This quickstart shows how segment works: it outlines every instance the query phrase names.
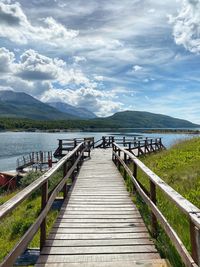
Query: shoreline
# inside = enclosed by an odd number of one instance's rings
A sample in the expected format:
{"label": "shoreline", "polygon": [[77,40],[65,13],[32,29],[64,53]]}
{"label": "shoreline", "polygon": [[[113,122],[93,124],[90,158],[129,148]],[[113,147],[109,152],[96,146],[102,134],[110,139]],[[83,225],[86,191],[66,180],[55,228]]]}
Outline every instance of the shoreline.
{"label": "shoreline", "polygon": [[95,128],[97,129],[91,128],[81,129],[75,128],[77,129],[48,129],[44,130],[38,129],[8,129],[0,130],[0,133],[13,132],[13,133],[17,132],[36,133],[64,133],[83,132],[95,132],[93,133],[100,132],[111,132],[109,131],[116,132],[129,132],[148,133],[164,133],[169,134],[167,133],[178,134],[196,134],[196,135],[200,134],[200,129],[192,129],[170,128],[172,129],[164,128],[157,129],[155,128],[107,128]]}

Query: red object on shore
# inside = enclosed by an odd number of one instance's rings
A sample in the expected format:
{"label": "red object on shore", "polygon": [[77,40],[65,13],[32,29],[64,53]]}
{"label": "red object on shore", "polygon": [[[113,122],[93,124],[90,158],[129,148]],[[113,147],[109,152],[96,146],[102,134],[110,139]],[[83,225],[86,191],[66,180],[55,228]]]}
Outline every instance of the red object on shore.
{"label": "red object on shore", "polygon": [[5,186],[7,186],[8,189],[15,189],[16,187],[16,177],[11,175],[0,173],[0,187]]}
{"label": "red object on shore", "polygon": [[52,165],[52,159],[48,159],[48,165],[51,169]]}

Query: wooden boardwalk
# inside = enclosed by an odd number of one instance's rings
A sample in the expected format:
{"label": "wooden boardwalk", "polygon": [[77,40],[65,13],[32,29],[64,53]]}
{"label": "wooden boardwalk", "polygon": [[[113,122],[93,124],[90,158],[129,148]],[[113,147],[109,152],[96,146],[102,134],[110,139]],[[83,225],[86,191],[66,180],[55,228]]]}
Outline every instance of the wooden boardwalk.
{"label": "wooden boardwalk", "polygon": [[139,212],[129,196],[124,185],[124,181],[121,175],[112,161],[111,149],[94,149],[91,154],[91,159],[84,162],[71,193],[64,203],[60,213],[46,241],[36,266],[39,267],[83,267],[110,266],[114,267],[125,266],[152,266],[156,267],[167,266],[166,262],[161,259],[153,243],[150,238]]}

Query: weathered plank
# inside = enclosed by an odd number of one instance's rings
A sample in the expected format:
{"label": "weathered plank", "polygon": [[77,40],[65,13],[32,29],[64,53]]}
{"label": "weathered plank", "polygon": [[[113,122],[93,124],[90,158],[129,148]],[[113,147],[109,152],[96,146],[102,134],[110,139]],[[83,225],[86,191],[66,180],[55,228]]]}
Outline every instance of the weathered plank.
{"label": "weathered plank", "polygon": [[146,260],[155,260],[159,259],[159,255],[156,250],[146,228],[139,212],[135,205],[133,204],[125,187],[123,179],[112,162],[111,157],[111,150],[96,150],[91,153],[92,160],[86,161],[81,169],[68,201],[64,202],[59,215],[49,235],[36,266],[44,266],[41,264],[49,264],[55,266],[62,264],[67,267],[74,264],[81,264],[77,266],[80,266],[100,266],[96,263],[114,262],[115,263],[127,261]]}
{"label": "weathered plank", "polygon": [[[136,261],[138,260],[127,261],[125,260],[123,264],[124,265],[127,267],[169,267],[168,263],[165,260],[161,259],[154,259],[152,260],[142,260]],[[120,267],[122,266],[122,262],[114,262],[108,261],[106,262],[87,262],[69,263],[68,262],[67,267]],[[48,263],[46,264],[37,264],[36,267],[66,267],[66,263]]]}
{"label": "weathered plank", "polygon": [[[71,234],[53,233],[49,234],[48,239],[56,239],[63,240],[67,239],[68,240],[89,239],[122,239],[129,238],[127,239],[139,238],[137,239],[144,238],[149,238],[149,236],[148,232],[143,232],[141,233],[103,233],[105,234],[99,233],[98,234],[92,233],[77,233]],[[119,241],[120,243],[120,240]]]}
{"label": "weathered plank", "polygon": [[153,245],[153,241],[152,241],[147,238],[143,238],[141,239],[120,239],[120,245],[118,239],[113,239],[87,240],[47,240],[45,245],[46,247],[50,246],[59,247],[71,247],[90,246],[116,246],[121,245],[119,246],[126,245]]}
{"label": "weathered plank", "polygon": [[44,255],[68,255],[93,254],[111,254],[120,253],[118,254],[125,253],[156,253],[156,249],[152,245],[148,245],[142,244],[144,245],[130,246],[104,246],[98,247],[100,246],[91,246],[79,247],[81,246],[75,247],[53,247],[55,246],[49,247],[44,247],[41,254]]}
{"label": "weathered plank", "polygon": [[[121,261],[121,265],[124,261],[145,260],[154,259],[158,259],[160,258],[158,253],[131,253],[133,254],[128,253],[126,254],[114,254],[108,255],[105,254],[87,255],[41,255],[39,258],[38,263],[47,263],[45,262],[52,263],[63,263],[82,262],[80,263],[86,262],[84,263],[92,262],[96,262]],[[68,266],[69,265],[65,265],[65,267]]]}

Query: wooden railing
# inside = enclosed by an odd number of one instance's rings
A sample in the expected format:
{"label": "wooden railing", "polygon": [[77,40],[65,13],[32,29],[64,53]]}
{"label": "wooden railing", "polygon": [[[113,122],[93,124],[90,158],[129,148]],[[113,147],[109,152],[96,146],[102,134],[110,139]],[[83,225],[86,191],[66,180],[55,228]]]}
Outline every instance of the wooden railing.
{"label": "wooden railing", "polygon": [[33,152],[28,154],[29,155],[23,156],[17,159],[17,166],[16,170],[23,170],[23,168],[25,168],[29,166],[31,166],[35,164],[50,164],[50,162],[52,163],[53,156],[52,155],[52,151],[41,151],[37,152]]}
{"label": "wooden railing", "polygon": [[[101,143],[94,147],[106,148],[108,147],[112,147],[113,144],[116,143],[119,145],[123,145],[124,149],[126,149],[130,152],[134,150],[136,150],[133,152],[138,154],[135,156],[140,156],[140,155],[156,151],[163,149],[165,149],[165,147],[162,142],[162,139],[160,138],[147,138],[149,137],[144,138],[143,136],[135,137],[129,138],[131,137],[123,137],[107,136],[103,136],[102,139]],[[99,139],[98,142],[100,141]]]}
{"label": "wooden railing", "polygon": [[87,148],[90,149],[92,147],[94,147],[94,137],[85,137],[87,138],[82,138],[64,139],[58,139],[58,147],[54,153],[54,157],[56,157],[60,158],[70,151],[72,150],[78,145],[83,142],[84,142]]}
{"label": "wooden railing", "polygon": [[[46,238],[46,218],[49,211],[56,197],[60,191],[63,191],[63,197],[66,198],[68,190],[67,185],[67,181],[70,177],[73,180],[77,171],[78,171],[82,162],[86,148],[84,143],[80,143],[74,150],[70,152],[64,157],[53,167],[49,170],[43,175],[20,192],[4,204],[0,206],[0,219],[2,219],[20,205],[20,203],[26,199],[34,192],[41,187],[41,211],[39,215],[36,220],[9,254],[5,257],[4,261],[0,265],[2,267],[10,267],[14,264],[17,257],[24,251],[39,229],[40,229],[40,248],[42,248],[45,242]],[[61,180],[51,192],[49,192],[48,183],[51,177],[63,167],[63,177]]]}
{"label": "wooden railing", "polygon": [[[134,186],[134,188],[139,194],[150,209],[152,214],[151,219],[151,224],[152,234],[155,238],[157,235],[157,222],[159,221],[168,236],[176,248],[182,260],[186,266],[191,267],[191,266],[195,267],[200,266],[200,209],[195,206],[190,202],[184,198],[177,192],[168,185],[159,177],[147,167],[136,157],[131,153],[118,145],[119,144],[113,143],[113,153],[112,155],[114,163],[116,164],[118,168],[123,167],[124,175],[125,178],[129,176]],[[187,215],[190,225],[190,238],[192,251],[192,255],[188,252],[181,240],[175,231],[161,212],[156,205],[156,193],[158,187],[166,197],[173,202],[176,207],[180,209],[183,213]],[[137,177],[137,170],[138,168],[148,177],[150,185],[150,190],[149,193],[138,180]],[[132,161],[133,166],[133,170],[130,169],[129,165]]]}

